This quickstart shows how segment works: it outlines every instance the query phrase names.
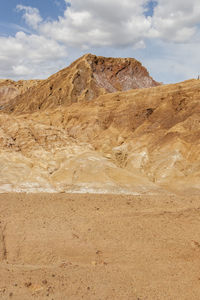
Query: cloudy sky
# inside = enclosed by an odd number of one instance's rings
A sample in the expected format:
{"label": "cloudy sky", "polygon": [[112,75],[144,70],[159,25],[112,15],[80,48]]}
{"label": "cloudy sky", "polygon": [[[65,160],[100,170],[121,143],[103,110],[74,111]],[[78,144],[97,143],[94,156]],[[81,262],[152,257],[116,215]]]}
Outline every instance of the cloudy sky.
{"label": "cloudy sky", "polygon": [[200,73],[200,0],[159,0],[155,1],[143,0],[43,0],[0,0],[0,78],[10,78],[14,79],[45,78],[68,65],[74,60],[84,54],[89,52],[98,55],[118,57],[133,57],[139,60],[145,65],[156,80],[166,83],[171,83],[197,77]]}

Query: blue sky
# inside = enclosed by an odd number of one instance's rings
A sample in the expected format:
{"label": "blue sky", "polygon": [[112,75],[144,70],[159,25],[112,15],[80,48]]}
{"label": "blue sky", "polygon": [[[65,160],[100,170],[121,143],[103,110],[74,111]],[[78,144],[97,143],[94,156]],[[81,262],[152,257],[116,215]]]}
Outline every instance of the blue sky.
{"label": "blue sky", "polygon": [[84,54],[90,52],[98,55],[118,57],[133,57],[139,60],[145,65],[156,80],[166,83],[171,83],[197,77],[200,72],[199,68],[200,62],[199,54],[200,48],[200,0],[185,1],[179,0],[159,0],[155,1],[145,0],[30,0],[0,0],[0,78],[24,79],[35,78],[45,78],[71,63],[75,59]]}
{"label": "blue sky", "polygon": [[41,16],[45,19],[57,19],[59,15],[63,15],[66,6],[64,0],[8,0],[1,0],[0,3],[0,34],[3,35],[13,35],[21,28],[17,26],[19,26],[24,27],[22,28],[26,29],[26,24],[22,17],[22,13],[17,12],[17,8],[16,10],[17,5],[22,4],[20,5],[35,7],[39,9]]}
{"label": "blue sky", "polygon": [[147,16],[151,16],[152,17],[154,13],[154,10],[158,3],[157,1],[149,1],[145,6],[144,4],[145,9],[146,7],[145,16],[149,17]]}

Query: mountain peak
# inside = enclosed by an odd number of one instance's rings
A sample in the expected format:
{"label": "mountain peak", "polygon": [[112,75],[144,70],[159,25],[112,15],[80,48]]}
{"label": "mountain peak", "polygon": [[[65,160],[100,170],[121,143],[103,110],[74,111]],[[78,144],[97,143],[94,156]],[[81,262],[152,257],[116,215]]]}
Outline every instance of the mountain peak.
{"label": "mountain peak", "polygon": [[30,112],[62,105],[69,105],[76,102],[91,101],[99,96],[107,93],[111,93],[119,91],[126,91],[131,89],[146,88],[157,86],[159,84],[151,78],[146,68],[138,61],[132,58],[117,58],[98,56],[91,54],[86,54],[74,62],[68,67],[58,72],[34,87],[30,89],[25,93],[15,98],[15,99],[9,107],[9,111],[26,112]]}

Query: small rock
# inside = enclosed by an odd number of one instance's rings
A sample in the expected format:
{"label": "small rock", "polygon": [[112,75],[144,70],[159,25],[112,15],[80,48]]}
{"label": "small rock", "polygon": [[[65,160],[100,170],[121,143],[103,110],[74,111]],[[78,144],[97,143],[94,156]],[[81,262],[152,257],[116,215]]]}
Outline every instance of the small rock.
{"label": "small rock", "polygon": [[26,282],[24,285],[26,286],[24,287],[28,287],[27,288],[31,286],[33,284],[31,282]]}
{"label": "small rock", "polygon": [[124,138],[120,136],[119,137],[117,142],[119,146],[120,145],[124,143]]}
{"label": "small rock", "polygon": [[48,286],[47,291],[48,292],[53,291],[53,290],[51,286]]}

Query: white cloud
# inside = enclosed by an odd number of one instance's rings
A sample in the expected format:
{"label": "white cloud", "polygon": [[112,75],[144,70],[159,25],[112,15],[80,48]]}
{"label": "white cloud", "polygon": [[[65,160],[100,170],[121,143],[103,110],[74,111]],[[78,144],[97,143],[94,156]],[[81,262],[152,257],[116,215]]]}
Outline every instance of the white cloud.
{"label": "white cloud", "polygon": [[40,33],[55,39],[60,42],[72,45],[76,45],[101,46],[128,46],[137,44],[147,38],[159,38],[165,40],[173,41],[178,43],[187,42],[195,35],[198,29],[198,25],[200,18],[200,4],[199,0],[192,0],[186,2],[181,0],[158,0],[152,17],[145,17],[146,6],[151,1],[145,0],[100,0],[73,0],[69,8],[65,10],[64,16],[53,22],[43,22],[40,27]]}
{"label": "white cloud", "polygon": [[145,17],[143,13],[144,11],[144,6],[147,0],[124,0],[123,2],[118,0],[103,1],[97,0],[87,0],[83,1],[77,0],[73,0],[70,7],[66,10],[63,17],[60,17],[58,21],[50,22],[44,22],[40,27],[40,33],[55,39],[60,42],[64,43],[71,46],[83,45],[88,45],[88,47],[97,46],[122,46],[131,45],[133,46],[139,42],[145,37],[151,26],[150,20]]}
{"label": "white cloud", "polygon": [[200,22],[200,4],[199,0],[192,0],[188,1],[178,0],[159,0],[157,5],[154,11],[154,15],[152,19],[152,25],[154,29],[157,33],[157,37],[159,37],[170,41],[181,42],[190,42],[191,38],[194,36],[198,29],[198,25]]}
{"label": "white cloud", "polygon": [[39,10],[36,8],[34,8],[26,6],[21,5],[17,5],[17,7],[16,7],[18,11],[24,11],[23,17],[26,23],[31,27],[35,29],[37,29],[39,25],[42,21],[42,19],[40,15]]}
{"label": "white cloud", "polygon": [[25,34],[24,32],[19,32],[13,37],[0,37],[0,76],[5,77],[22,78],[41,77],[49,75],[49,71],[55,71],[55,64],[61,64],[62,57],[67,57],[67,52],[64,46],[59,44],[55,41],[51,39],[47,39],[46,37],[32,34],[32,35]]}
{"label": "white cloud", "polygon": [[[147,45],[146,53],[150,60],[150,50],[148,53],[148,42],[160,41],[160,45],[167,48],[168,55],[165,61],[166,70],[169,72],[169,66],[181,57],[185,60],[186,56],[185,68],[181,67],[181,64],[175,69],[189,75],[196,71],[195,64],[189,62],[198,59],[198,53],[193,51],[194,45],[199,50],[199,34],[200,4],[199,0],[192,0],[188,1],[178,0],[158,0],[152,16],[145,17],[149,0],[77,0],[69,1],[65,0],[67,5],[62,17],[60,15],[56,21],[43,20],[38,9],[28,6],[18,5],[17,10],[23,13],[23,18],[30,29],[33,30],[34,34],[27,31],[18,31],[14,37],[0,37],[0,77],[26,78],[46,76],[58,69],[60,65],[64,67],[67,54],[73,56],[71,48],[75,49],[74,52],[82,54],[87,49],[88,52],[94,49],[104,49],[111,57],[113,48],[121,56],[122,49],[132,49],[133,53],[128,56],[134,56],[135,51],[144,51],[145,45]],[[187,44],[187,51],[192,52],[194,56],[189,58],[184,48]],[[159,70],[160,60],[163,55],[158,53],[157,61],[159,62],[156,66]],[[152,64],[149,64],[153,74],[156,69]],[[169,51],[174,51],[173,59]],[[193,71],[189,72],[189,67],[191,67]],[[157,51],[156,46],[153,51]],[[179,52],[175,51],[179,48]]]}

